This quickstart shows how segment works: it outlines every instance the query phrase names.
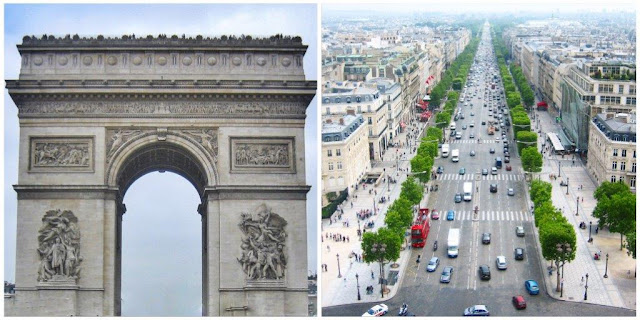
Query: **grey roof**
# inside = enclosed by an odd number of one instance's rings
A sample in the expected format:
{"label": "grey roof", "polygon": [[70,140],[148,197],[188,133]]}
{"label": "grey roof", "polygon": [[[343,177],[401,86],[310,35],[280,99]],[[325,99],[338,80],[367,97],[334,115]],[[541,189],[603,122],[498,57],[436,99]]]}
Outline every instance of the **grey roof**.
{"label": "grey roof", "polygon": [[[330,142],[346,140],[350,135],[358,129],[364,122],[363,116],[359,114],[355,115],[348,114],[346,115],[342,115],[338,117],[332,116],[325,116],[321,119],[323,120],[322,127],[322,142]],[[332,120],[332,123],[327,123],[328,118]],[[343,124],[339,123],[340,119],[343,119]]]}
{"label": "grey roof", "polygon": [[617,141],[621,141],[636,142],[636,115],[633,113],[629,114],[629,121],[627,122],[622,118],[627,116],[619,113],[618,117],[614,117],[607,119],[607,115],[604,113],[599,113],[592,119],[597,128],[607,136],[610,140]]}

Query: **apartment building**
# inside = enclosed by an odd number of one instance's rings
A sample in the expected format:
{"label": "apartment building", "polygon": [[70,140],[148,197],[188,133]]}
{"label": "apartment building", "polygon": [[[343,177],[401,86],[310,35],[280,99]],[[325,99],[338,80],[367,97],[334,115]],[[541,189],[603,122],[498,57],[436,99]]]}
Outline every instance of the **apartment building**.
{"label": "apartment building", "polygon": [[589,134],[589,161],[587,165],[588,172],[596,179],[597,184],[607,181],[613,182],[623,181],[635,191],[636,185],[636,113],[621,114],[607,113],[598,113],[590,123]]}

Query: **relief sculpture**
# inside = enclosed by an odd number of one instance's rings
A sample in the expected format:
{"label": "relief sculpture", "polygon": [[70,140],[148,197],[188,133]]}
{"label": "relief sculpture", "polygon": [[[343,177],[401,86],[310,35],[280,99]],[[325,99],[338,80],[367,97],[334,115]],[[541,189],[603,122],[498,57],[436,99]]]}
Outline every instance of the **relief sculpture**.
{"label": "relief sculpture", "polygon": [[77,225],[78,220],[72,212],[68,210],[63,211],[61,209],[48,211],[42,219],[43,224],[39,231],[38,240],[39,246],[37,250],[40,257],[40,264],[38,272],[38,281],[45,282],[52,280],[57,281],[74,280],[78,278],[80,271],[79,265],[82,260],[80,253],[80,232]]}
{"label": "relief sculpture", "polygon": [[108,153],[107,158],[110,158],[120,146],[132,138],[141,134],[142,134],[142,130],[116,130],[112,132],[111,139],[108,141],[107,146]]}
{"label": "relief sculpture", "polygon": [[241,243],[242,254],[241,258],[237,258],[238,262],[242,265],[242,269],[249,279],[265,279],[276,280],[284,278],[287,261],[284,251],[285,242],[287,235],[284,228],[287,224],[285,220],[264,204],[258,208],[256,215],[249,213],[242,213],[239,226],[244,236]]}
{"label": "relief sculpture", "polygon": [[90,156],[89,143],[37,142],[35,144],[33,159],[33,165],[43,167],[86,167],[90,165]]}
{"label": "relief sculpture", "polygon": [[238,143],[236,147],[235,161],[235,165],[239,167],[244,166],[289,166],[290,157],[289,156],[289,144],[264,144],[242,143]]}
{"label": "relief sculpture", "polygon": [[214,159],[217,159],[218,151],[218,147],[217,130],[213,129],[201,129],[199,130],[184,130],[183,132],[194,138],[200,144],[209,152],[213,155]]}

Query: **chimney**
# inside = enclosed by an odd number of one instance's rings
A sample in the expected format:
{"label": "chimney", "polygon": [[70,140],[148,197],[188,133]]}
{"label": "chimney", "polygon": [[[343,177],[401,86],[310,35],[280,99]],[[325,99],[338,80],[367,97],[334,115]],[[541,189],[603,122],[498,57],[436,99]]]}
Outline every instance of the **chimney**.
{"label": "chimney", "polygon": [[344,125],[344,118],[341,117],[339,120],[339,123],[340,125]]}
{"label": "chimney", "polygon": [[332,122],[332,120],[331,119],[327,119],[326,122],[327,124],[331,124]]}

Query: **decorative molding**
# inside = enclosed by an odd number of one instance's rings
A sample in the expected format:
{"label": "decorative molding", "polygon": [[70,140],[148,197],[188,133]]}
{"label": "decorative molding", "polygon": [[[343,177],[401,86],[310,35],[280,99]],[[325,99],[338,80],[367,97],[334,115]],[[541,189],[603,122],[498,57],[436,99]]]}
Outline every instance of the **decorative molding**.
{"label": "decorative molding", "polygon": [[191,140],[196,142],[204,148],[214,160],[214,164],[218,164],[218,132],[217,128],[213,129],[201,128],[203,129],[191,130],[193,129],[185,130],[175,130],[176,132],[186,134]]}
{"label": "decorative molding", "polygon": [[68,137],[30,137],[30,159],[29,172],[94,172],[94,142],[93,137]]}
{"label": "decorative molding", "polygon": [[230,160],[232,173],[295,173],[295,162],[294,137],[230,137]]}
{"label": "decorative molding", "polygon": [[[106,145],[107,157],[109,163],[112,157],[120,147],[121,147],[127,142],[145,133],[144,131],[136,129],[131,130],[129,129],[108,129],[106,135],[107,141]],[[146,132],[150,132],[152,130],[146,130]]]}
{"label": "decorative molding", "polygon": [[284,229],[287,225],[287,221],[281,217],[264,204],[257,208],[255,215],[251,213],[241,213],[241,221],[238,225],[244,236],[241,242],[242,257],[237,259],[247,277],[247,285],[256,280],[255,286],[270,286],[264,282],[270,282],[283,283],[287,262],[285,251],[285,242],[287,235]]}
{"label": "decorative molding", "polygon": [[78,219],[70,210],[48,210],[42,220],[43,224],[39,231],[38,240],[38,247],[37,251],[40,257],[40,265],[38,271],[38,282],[53,285],[67,286],[76,284],[80,273],[80,264],[83,259],[80,254],[80,232],[77,225]]}

